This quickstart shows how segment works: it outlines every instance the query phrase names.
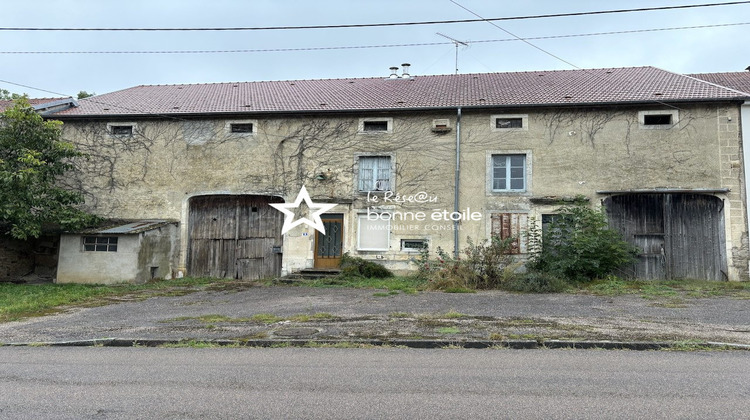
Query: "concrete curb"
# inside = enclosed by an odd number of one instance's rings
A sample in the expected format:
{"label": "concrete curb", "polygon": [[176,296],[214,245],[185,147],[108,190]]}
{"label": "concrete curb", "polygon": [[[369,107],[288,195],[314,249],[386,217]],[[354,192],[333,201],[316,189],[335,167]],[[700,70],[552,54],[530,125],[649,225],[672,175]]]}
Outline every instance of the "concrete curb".
{"label": "concrete curb", "polygon": [[346,344],[368,346],[389,346],[422,349],[453,348],[478,349],[497,348],[520,349],[592,349],[645,351],[650,350],[689,350],[693,347],[722,350],[743,350],[750,351],[750,345],[735,343],[709,342],[692,342],[687,345],[683,342],[631,342],[613,341],[531,340],[504,340],[500,341],[484,340],[480,341],[444,340],[388,340],[286,339],[237,340],[233,339],[145,339],[119,338],[103,338],[97,339],[45,342],[0,343],[0,347],[154,347],[195,343],[203,343],[219,346],[262,347],[266,348],[277,347],[309,347],[342,345]]}

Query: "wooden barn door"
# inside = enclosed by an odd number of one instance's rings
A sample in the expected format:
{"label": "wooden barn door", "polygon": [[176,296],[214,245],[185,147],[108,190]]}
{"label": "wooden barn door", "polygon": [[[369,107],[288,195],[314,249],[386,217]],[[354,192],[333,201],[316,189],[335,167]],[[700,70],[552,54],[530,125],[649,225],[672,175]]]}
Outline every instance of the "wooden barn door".
{"label": "wooden barn door", "polygon": [[194,197],[189,202],[188,253],[188,271],[191,276],[244,279],[257,279],[281,275],[281,257],[283,214],[267,204],[283,202],[281,198],[252,195],[218,195]]}
{"label": "wooden barn door", "polygon": [[672,194],[634,194],[614,196],[605,200],[610,226],[620,232],[625,240],[642,250],[635,265],[626,269],[626,274],[635,278],[652,279],[692,278],[711,280],[725,280],[726,262],[723,203],[718,197],[701,194],[676,193]]}
{"label": "wooden barn door", "polygon": [[669,210],[665,221],[667,230],[670,234],[668,248],[670,266],[668,267],[671,278],[688,278],[712,280],[727,280],[723,201],[714,196],[695,194],[668,194],[666,198],[666,206]]}

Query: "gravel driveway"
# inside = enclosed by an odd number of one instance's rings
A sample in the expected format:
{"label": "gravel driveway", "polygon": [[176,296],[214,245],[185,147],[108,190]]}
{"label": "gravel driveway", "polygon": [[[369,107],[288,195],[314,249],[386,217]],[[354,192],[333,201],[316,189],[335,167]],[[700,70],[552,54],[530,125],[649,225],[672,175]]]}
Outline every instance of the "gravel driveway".
{"label": "gravel driveway", "polygon": [[437,292],[386,295],[370,289],[316,288],[289,286],[247,287],[224,291],[201,291],[181,296],[116,301],[105,306],[86,308],[72,308],[60,314],[0,324],[0,343],[45,342],[109,338],[146,339],[347,339],[397,339],[488,340],[529,339],[542,341],[553,339],[635,341],[714,341],[750,344],[750,301],[731,298],[683,299],[678,302],[651,300],[633,295],[609,297],[574,294],[515,294],[499,291],[485,291],[469,294],[452,294]]}

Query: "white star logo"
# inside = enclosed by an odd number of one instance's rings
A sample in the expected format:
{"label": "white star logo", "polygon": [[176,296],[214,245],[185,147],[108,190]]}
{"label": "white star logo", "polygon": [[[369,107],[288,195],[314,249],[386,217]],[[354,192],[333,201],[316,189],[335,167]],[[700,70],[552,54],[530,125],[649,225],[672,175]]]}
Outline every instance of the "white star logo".
{"label": "white star logo", "polygon": [[[294,203],[273,204],[268,204],[286,215],[281,233],[284,234],[293,228],[303,223],[312,227],[323,234],[325,234],[325,228],[321,219],[320,215],[325,212],[336,206],[337,204],[314,203],[311,199],[304,185],[303,185],[296,198]],[[298,209],[303,200],[310,210],[310,216],[313,220],[302,217],[294,221],[295,213],[289,209]]]}

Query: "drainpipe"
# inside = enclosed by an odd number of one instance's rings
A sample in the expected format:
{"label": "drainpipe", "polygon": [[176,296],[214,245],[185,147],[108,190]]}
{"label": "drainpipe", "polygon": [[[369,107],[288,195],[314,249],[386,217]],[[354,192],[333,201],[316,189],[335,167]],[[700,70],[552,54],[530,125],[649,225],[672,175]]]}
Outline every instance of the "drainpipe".
{"label": "drainpipe", "polygon": [[[745,101],[740,108],[741,113],[739,122],[741,131],[742,147],[742,169],[744,173],[745,207],[745,215],[744,213],[746,228],[750,219],[750,150],[750,101]],[[750,275],[750,260],[748,263],[748,271],[746,274]]]}
{"label": "drainpipe", "polygon": [[[460,171],[460,133],[462,109],[457,107],[456,126],[456,153],[454,189],[454,212],[458,213],[460,212],[459,203],[459,193]],[[457,219],[454,223],[454,258],[459,256],[459,222]]]}

